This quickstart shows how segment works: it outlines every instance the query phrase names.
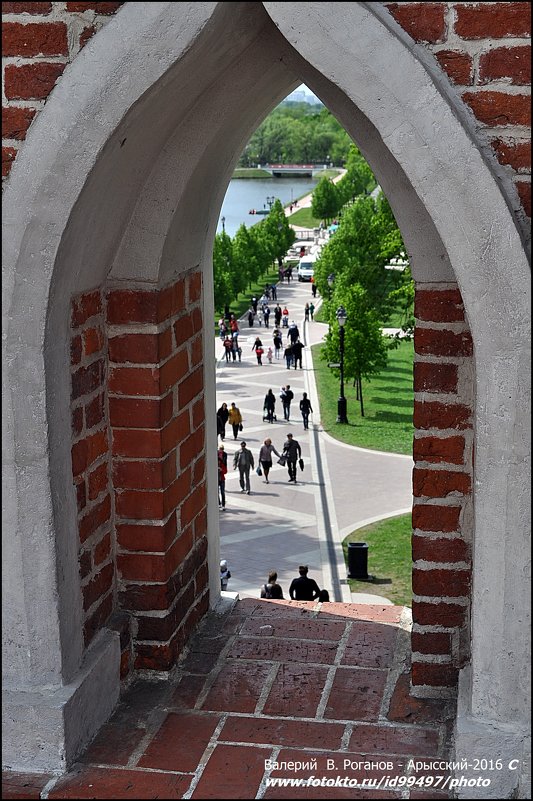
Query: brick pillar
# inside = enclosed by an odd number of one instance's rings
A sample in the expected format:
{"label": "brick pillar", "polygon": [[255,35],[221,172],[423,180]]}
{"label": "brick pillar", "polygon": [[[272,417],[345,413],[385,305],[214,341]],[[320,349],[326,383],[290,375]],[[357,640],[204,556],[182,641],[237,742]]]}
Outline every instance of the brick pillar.
{"label": "brick pillar", "polygon": [[413,692],[432,694],[430,688],[453,687],[457,682],[458,671],[469,656],[469,606],[471,574],[473,440],[473,348],[460,293],[455,285],[417,285],[415,301],[414,427],[413,511],[412,515],[413,601],[412,662]]}
{"label": "brick pillar", "polygon": [[116,518],[117,564],[120,580],[120,606],[134,614],[137,624],[135,668],[170,670],[193,628],[208,608],[207,535],[205,468],[205,440],[202,349],[201,273],[195,272],[159,291],[113,289],[107,294],[107,316],[109,343],[109,411],[112,436],[113,480]]}
{"label": "brick pillar", "polygon": [[79,559],[84,611],[84,639],[87,646],[96,632],[107,620],[113,610],[114,602],[113,594],[115,569],[112,546],[112,511],[110,477],[110,454],[106,408],[106,338],[101,291],[96,290],[76,297],[73,301],[71,309],[71,379],[72,445],[72,468],[78,507]]}

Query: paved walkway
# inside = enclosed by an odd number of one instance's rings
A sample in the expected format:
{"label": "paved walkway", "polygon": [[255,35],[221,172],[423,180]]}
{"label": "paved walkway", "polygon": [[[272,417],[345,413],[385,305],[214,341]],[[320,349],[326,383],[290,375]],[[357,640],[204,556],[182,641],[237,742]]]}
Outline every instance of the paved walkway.
{"label": "paved walkway", "polygon": [[[432,759],[439,765],[448,756],[453,703],[410,698],[408,668],[409,637],[402,607],[249,600],[235,602],[223,600],[218,610],[207,617],[191,644],[188,656],[168,682],[136,681],[126,693],[113,716],[72,770],[62,778],[14,774],[4,775],[2,798],[143,799],[358,799],[447,798],[449,794],[427,789],[429,780],[449,781],[444,771],[420,767]],[[301,786],[277,786],[271,780],[299,781]]]}
{"label": "paved walkway", "polygon": [[[341,545],[342,539],[353,530],[375,520],[411,511],[412,498],[411,481],[412,457],[370,451],[343,445],[322,430],[310,346],[322,340],[327,326],[313,321],[304,326],[304,307],[312,298],[310,283],[295,281],[278,283],[278,302],[290,312],[289,319],[296,322],[306,344],[302,369],[288,369],[282,357],[269,364],[264,354],[262,366],[258,366],[252,346],[256,336],[260,336],[266,351],[272,342],[272,327],[248,327],[246,320],[240,320],[242,362],[226,363],[221,342],[217,339],[217,409],[224,400],[229,406],[234,400],[244,417],[244,429],[237,443],[233,441],[231,428],[227,427],[225,445],[228,454],[227,495],[226,512],[220,514],[221,556],[228,560],[232,576],[228,588],[242,597],[256,597],[270,570],[275,569],[287,598],[290,581],[297,575],[298,564],[309,564],[309,575],[329,591],[332,600],[382,603],[384,598],[374,595],[370,583],[367,592],[352,597],[349,590]],[[288,471],[274,462],[269,485],[253,473],[251,482],[252,496],[241,495],[237,471],[232,470],[233,455],[243,438],[251,450],[257,465],[259,448],[268,435],[280,453],[289,430],[301,444],[305,466],[304,471],[298,473],[298,486],[288,484]],[[263,397],[271,387],[277,398],[276,408],[277,420],[273,425],[262,421]],[[298,405],[304,391],[308,392],[314,410],[308,431],[304,431]],[[288,383],[294,393],[290,422],[284,420],[279,395],[280,387]],[[283,328],[284,342],[288,332]]]}

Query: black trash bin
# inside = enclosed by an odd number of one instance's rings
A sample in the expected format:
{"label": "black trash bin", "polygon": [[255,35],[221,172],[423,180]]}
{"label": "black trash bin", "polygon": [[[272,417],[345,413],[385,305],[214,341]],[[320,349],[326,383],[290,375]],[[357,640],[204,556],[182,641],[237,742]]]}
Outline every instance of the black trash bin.
{"label": "black trash bin", "polygon": [[367,570],[368,562],[368,544],[363,542],[350,542],[348,545],[348,578],[363,580],[368,580],[369,578]]}

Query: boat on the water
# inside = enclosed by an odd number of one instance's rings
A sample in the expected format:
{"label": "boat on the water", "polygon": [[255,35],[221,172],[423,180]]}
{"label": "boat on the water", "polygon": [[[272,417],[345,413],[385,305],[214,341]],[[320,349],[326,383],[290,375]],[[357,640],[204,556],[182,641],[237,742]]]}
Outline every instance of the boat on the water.
{"label": "boat on the water", "polygon": [[258,214],[259,215],[267,215],[269,214],[269,210],[251,209],[249,212],[249,214],[254,215]]}

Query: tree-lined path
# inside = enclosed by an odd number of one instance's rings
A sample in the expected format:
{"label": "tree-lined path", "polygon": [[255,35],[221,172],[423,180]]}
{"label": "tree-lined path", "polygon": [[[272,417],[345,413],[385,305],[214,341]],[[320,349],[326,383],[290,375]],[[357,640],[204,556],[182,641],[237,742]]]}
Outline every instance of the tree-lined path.
{"label": "tree-lined path", "polygon": [[[329,591],[332,599],[351,601],[343,560],[340,542],[349,531],[372,520],[409,510],[411,506],[411,479],[412,461],[410,457],[368,451],[343,445],[322,431],[313,371],[310,346],[322,339],[325,327],[317,321],[304,325],[304,306],[312,298],[310,283],[278,283],[278,302],[290,311],[289,319],[295,321],[305,342],[303,369],[288,369],[283,358],[267,363],[266,352],[272,343],[273,326],[248,328],[246,319],[239,322],[243,362],[225,363],[221,342],[217,339],[217,406],[234,401],[244,417],[244,428],[238,441],[234,441],[230,425],[226,431],[225,448],[228,455],[228,471],[226,485],[226,512],[220,515],[221,557],[228,560],[232,574],[228,590],[239,592],[241,597],[257,597],[270,569],[276,569],[286,597],[290,583],[301,563],[309,564],[309,575]],[[287,469],[274,463],[268,485],[253,472],[251,480],[251,495],[241,494],[237,472],[232,469],[233,456],[243,438],[252,451],[257,467],[259,448],[268,435],[280,453],[289,430],[300,443],[305,466],[303,473],[298,470],[298,485],[289,484]],[[270,424],[262,420],[263,398],[270,387],[276,396],[277,422]],[[314,410],[308,431],[304,431],[298,404],[305,390],[308,394]],[[288,382],[294,393],[290,421],[284,421],[279,392]],[[252,345],[257,335],[262,339],[265,350],[262,367],[258,365]],[[282,329],[285,343],[288,330]]]}

